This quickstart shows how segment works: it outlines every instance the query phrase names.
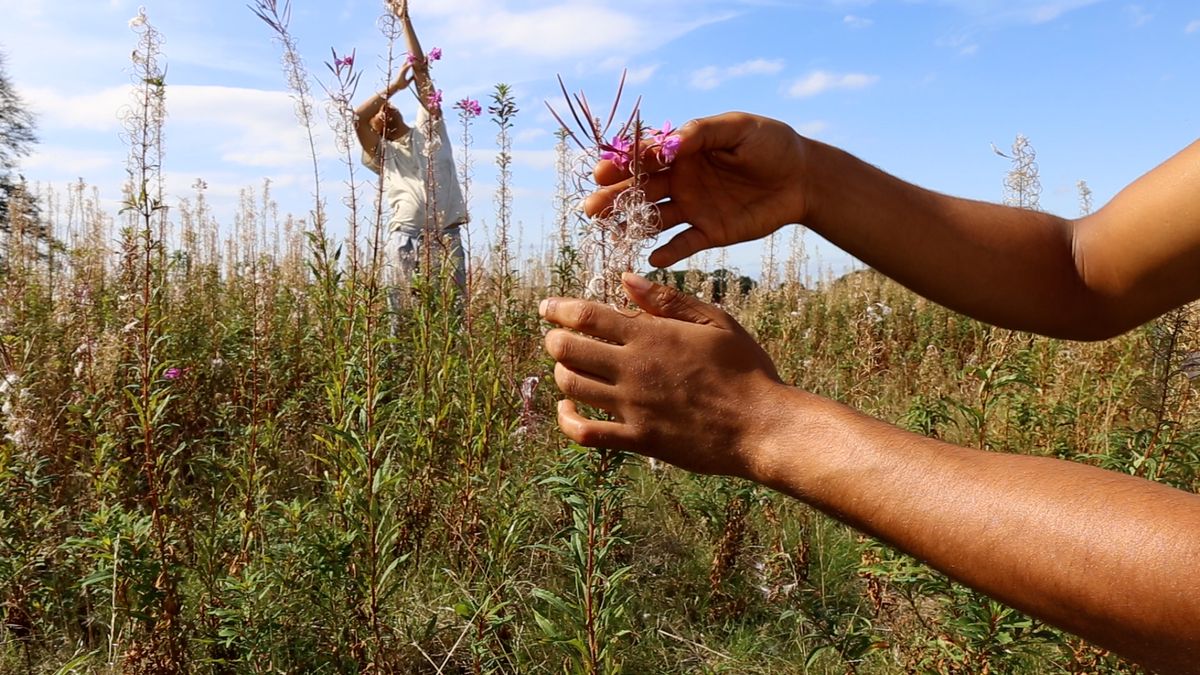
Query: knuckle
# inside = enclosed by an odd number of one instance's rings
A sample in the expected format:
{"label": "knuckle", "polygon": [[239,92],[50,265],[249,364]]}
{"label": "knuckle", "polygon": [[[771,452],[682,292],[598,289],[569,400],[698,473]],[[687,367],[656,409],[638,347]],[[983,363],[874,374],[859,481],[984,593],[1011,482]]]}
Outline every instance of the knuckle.
{"label": "knuckle", "polygon": [[660,307],[670,310],[676,310],[686,306],[686,298],[681,292],[672,287],[666,286],[662,286],[658,292],[657,301]]}
{"label": "knuckle", "polygon": [[591,447],[595,447],[604,444],[602,434],[585,424],[580,424],[577,430],[577,435],[575,439],[580,445]]}
{"label": "knuckle", "polygon": [[592,327],[594,325],[596,314],[595,306],[589,303],[580,303],[577,307],[575,314],[575,325],[579,328],[584,329]]}
{"label": "knuckle", "polygon": [[555,329],[547,333],[544,341],[545,347],[548,354],[557,361],[563,361],[568,355],[570,349],[569,344],[568,333],[560,329]]}
{"label": "knuckle", "polygon": [[578,391],[579,387],[580,379],[578,375],[567,368],[560,363],[555,366],[554,376],[556,384],[563,393],[572,396]]}

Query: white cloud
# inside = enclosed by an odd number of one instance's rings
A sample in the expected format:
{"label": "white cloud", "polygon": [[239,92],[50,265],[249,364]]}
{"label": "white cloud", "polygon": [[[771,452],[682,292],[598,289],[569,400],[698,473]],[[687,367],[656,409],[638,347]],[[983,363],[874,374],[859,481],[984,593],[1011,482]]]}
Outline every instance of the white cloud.
{"label": "white cloud", "polygon": [[632,85],[643,84],[649,80],[659,68],[659,64],[654,64],[650,65],[631,68],[627,70],[626,77],[626,84]]}
{"label": "white cloud", "polygon": [[536,169],[550,169],[554,168],[557,156],[555,150],[513,150],[512,153],[514,164]]}
{"label": "white cloud", "polygon": [[971,35],[959,35],[940,38],[934,43],[940,47],[944,47],[956,50],[961,56],[972,56],[978,52],[979,48],[978,43],[973,42]]}
{"label": "white cloud", "polygon": [[1193,34],[1200,31],[1200,19],[1197,19],[1190,22],[1186,25],[1184,30],[1186,34]]}
{"label": "white cloud", "polygon": [[802,98],[817,95],[831,90],[844,89],[848,90],[861,89],[872,85],[879,80],[878,76],[859,73],[836,74],[821,70],[817,70],[795,81],[786,88],[786,94],[793,98]]}
{"label": "white cloud", "polygon": [[1153,14],[1149,13],[1142,5],[1136,4],[1126,5],[1125,10],[1130,16],[1133,27],[1140,27],[1150,22],[1153,18]]}
{"label": "white cloud", "polygon": [[866,18],[850,14],[843,17],[843,23],[849,27],[855,29],[861,29],[869,27],[873,24],[873,20]]}
{"label": "white cloud", "polygon": [[[189,139],[204,143],[214,143],[223,160],[252,167],[282,167],[311,162],[311,153],[306,135],[296,118],[294,101],[287,92],[234,87],[177,85],[168,89],[168,153],[173,135],[172,129],[186,131]],[[337,155],[325,123],[323,111],[319,106],[314,109],[317,153],[322,158],[333,158]]]}
{"label": "white cloud", "polygon": [[65,176],[84,176],[119,166],[125,158],[110,152],[87,150],[66,146],[38,144],[30,156],[21,162],[21,169],[30,169],[50,174]]}
{"label": "white cloud", "polygon": [[22,91],[22,95],[42,126],[70,129],[80,129],[92,131],[110,131],[120,127],[120,111],[127,107],[131,100],[132,86],[123,85],[83,94],[64,94],[56,90],[47,88],[29,88]]}
{"label": "white cloud", "polygon": [[514,143],[519,144],[534,141],[545,136],[549,133],[546,129],[538,127],[525,129],[516,133],[513,139]]}
{"label": "white cloud", "polygon": [[1072,11],[1105,1],[1106,0],[931,0],[932,2],[953,8],[975,16],[986,23],[1029,23],[1038,24],[1052,21]]}
{"label": "white cloud", "polygon": [[698,18],[681,13],[677,17],[661,16],[650,22],[634,8],[624,11],[608,6],[577,1],[530,9],[508,9],[509,3],[486,3],[475,0],[450,0],[431,4],[428,13],[443,18],[445,24],[437,29],[457,42],[492,52],[543,58],[568,58],[616,52],[630,54],[651,50],[699,27],[732,17],[731,13]]}
{"label": "white cloud", "polygon": [[[220,160],[252,167],[280,167],[310,161],[311,155],[306,137],[295,117],[293,100],[287,92],[220,86],[175,85],[168,87],[166,100],[167,118],[165,134],[168,156],[174,147],[182,147],[195,156],[210,155],[215,150]],[[123,116],[129,111],[132,91],[131,86],[118,86],[90,93],[66,94],[50,89],[30,89],[25,95],[43,127],[58,132],[75,130],[109,132],[121,129]],[[321,110],[316,108],[316,123],[318,155],[328,159],[336,154]]]}
{"label": "white cloud", "polygon": [[795,130],[802,135],[811,137],[819,135],[828,129],[829,125],[826,121],[820,120],[814,120],[794,126]]}
{"label": "white cloud", "polygon": [[728,80],[751,75],[766,75],[778,73],[783,67],[785,63],[781,60],[769,60],[761,58],[726,67],[708,66],[697,70],[692,73],[690,83],[693,88],[704,90],[713,89]]}

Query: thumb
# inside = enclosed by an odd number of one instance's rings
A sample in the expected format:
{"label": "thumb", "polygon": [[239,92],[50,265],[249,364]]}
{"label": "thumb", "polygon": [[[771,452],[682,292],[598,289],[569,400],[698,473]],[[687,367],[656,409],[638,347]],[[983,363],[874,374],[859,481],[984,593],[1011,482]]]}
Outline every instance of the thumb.
{"label": "thumb", "polygon": [[630,299],[646,312],[655,316],[679,320],[687,322],[728,328],[732,322],[731,318],[723,311],[675,288],[655,283],[641,276],[629,272],[622,274],[622,282]]}

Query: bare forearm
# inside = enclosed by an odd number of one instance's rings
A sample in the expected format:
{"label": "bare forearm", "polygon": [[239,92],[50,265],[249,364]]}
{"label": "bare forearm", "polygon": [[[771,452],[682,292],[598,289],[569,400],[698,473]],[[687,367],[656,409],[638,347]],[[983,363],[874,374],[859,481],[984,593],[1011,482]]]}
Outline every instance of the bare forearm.
{"label": "bare forearm", "polygon": [[406,12],[399,17],[404,30],[406,41],[410,56],[414,61],[420,61],[424,59],[424,53],[422,49],[408,13]]}
{"label": "bare forearm", "polygon": [[831,402],[796,390],[786,390],[783,409],[790,417],[765,446],[757,478],[891,544],[992,597],[1152,667],[1179,673],[1200,668],[1200,594],[1192,579],[1200,557],[1200,497],[1126,475],[1060,460],[969,450],[910,434]]}
{"label": "bare forearm", "polygon": [[406,64],[401,69],[395,80],[388,84],[383,91],[373,94],[356,108],[356,114],[359,119],[369,119],[378,113],[393,95],[407,87],[410,81],[410,67]]}
{"label": "bare forearm", "polygon": [[1073,252],[1070,222],[1049,214],[942,195],[899,180],[834,147],[810,141],[807,162],[809,213],[806,224],[836,245],[917,292],[948,307],[993,324],[1062,337],[1090,338],[1096,330],[1108,333],[1102,324],[1103,308],[1090,294],[1077,273]]}
{"label": "bare forearm", "polygon": [[1200,296],[1200,275],[1195,272],[1200,252],[1200,143],[1196,143],[1131,184],[1099,212],[1074,221],[1045,213],[942,195],[899,180],[836,148],[806,140],[805,193],[810,204],[805,223],[843,249],[924,296],[963,313],[1000,326],[1074,339],[1100,339],[1116,335]]}
{"label": "bare forearm", "polygon": [[429,98],[434,89],[429,73],[429,65],[413,26],[410,18],[406,12],[401,17],[408,47],[412,72],[412,78],[415,83],[418,100],[423,107],[428,107]]}

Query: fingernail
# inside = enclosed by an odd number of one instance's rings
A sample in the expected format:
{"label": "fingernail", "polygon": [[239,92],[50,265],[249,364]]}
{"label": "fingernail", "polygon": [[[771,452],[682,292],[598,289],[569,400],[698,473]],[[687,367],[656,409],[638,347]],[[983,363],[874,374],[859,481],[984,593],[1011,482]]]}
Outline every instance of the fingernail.
{"label": "fingernail", "polygon": [[653,283],[649,280],[639,275],[629,272],[622,273],[622,281],[630,288],[636,291],[645,291],[649,290],[653,287]]}
{"label": "fingernail", "polygon": [[549,304],[549,299],[543,299],[539,305],[539,315],[544,317],[548,308]]}

